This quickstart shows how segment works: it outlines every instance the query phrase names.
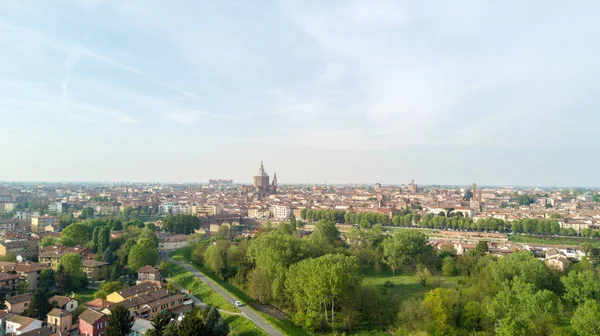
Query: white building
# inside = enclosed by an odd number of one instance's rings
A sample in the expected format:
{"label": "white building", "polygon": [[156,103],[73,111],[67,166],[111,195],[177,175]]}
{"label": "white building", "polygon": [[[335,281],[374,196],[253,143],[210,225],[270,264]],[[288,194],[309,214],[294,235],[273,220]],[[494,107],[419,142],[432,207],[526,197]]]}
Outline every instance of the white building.
{"label": "white building", "polygon": [[149,330],[153,330],[154,328],[152,325],[151,321],[146,320],[142,319],[135,319],[134,323],[128,336],[141,336],[146,335],[146,334]]}
{"label": "white building", "polygon": [[48,212],[53,214],[57,214],[62,213],[62,202],[53,202],[55,203],[50,203],[48,206]]}
{"label": "white building", "polygon": [[12,315],[6,319],[6,335],[19,335],[38,329],[42,328],[42,321],[35,319],[23,316],[16,315]]}
{"label": "white building", "polygon": [[276,219],[288,219],[291,215],[291,210],[289,206],[275,205],[270,208],[270,209],[272,216]]}

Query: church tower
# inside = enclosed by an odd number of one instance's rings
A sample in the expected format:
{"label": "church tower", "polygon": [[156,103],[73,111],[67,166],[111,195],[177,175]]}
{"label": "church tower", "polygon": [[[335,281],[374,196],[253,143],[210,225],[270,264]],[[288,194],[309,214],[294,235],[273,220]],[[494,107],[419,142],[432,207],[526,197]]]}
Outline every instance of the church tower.
{"label": "church tower", "polygon": [[271,188],[271,193],[276,193],[277,185],[277,176],[275,171],[274,175]]}
{"label": "church tower", "polygon": [[253,187],[255,188],[256,192],[260,194],[264,194],[268,192],[269,186],[269,177],[266,173],[264,169],[263,163],[262,160],[259,169],[257,173],[253,178]]}

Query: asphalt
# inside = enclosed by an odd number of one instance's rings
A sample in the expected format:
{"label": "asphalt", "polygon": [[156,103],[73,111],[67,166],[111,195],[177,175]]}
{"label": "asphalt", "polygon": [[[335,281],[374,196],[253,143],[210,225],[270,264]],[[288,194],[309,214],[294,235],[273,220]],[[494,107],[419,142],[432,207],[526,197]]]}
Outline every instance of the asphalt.
{"label": "asphalt", "polygon": [[[161,253],[162,258],[175,263],[185,268],[200,280],[208,285],[212,289],[226,300],[235,306],[235,301],[239,300],[228,293],[219,285],[214,281],[197,270],[192,266],[184,262],[172,260],[167,253]],[[266,332],[267,334],[276,336],[283,335],[281,332],[276,329],[259,315],[245,306],[237,307],[240,311],[241,315],[249,319]]]}

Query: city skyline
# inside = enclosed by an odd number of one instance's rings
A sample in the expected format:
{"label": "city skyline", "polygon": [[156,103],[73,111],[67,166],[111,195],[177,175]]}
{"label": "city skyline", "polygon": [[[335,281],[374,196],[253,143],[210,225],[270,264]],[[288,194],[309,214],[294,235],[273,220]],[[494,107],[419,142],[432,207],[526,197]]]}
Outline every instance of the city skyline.
{"label": "city skyline", "polygon": [[583,6],[538,1],[489,3],[473,1],[440,2],[433,5],[420,2],[373,1],[367,6],[361,1],[310,2],[306,1],[242,2],[178,2],[167,5],[158,1],[70,1],[62,4],[7,1],[0,16],[0,29],[6,33],[0,44],[0,140],[4,145],[0,168],[0,181],[141,181],[196,182],[223,177],[249,183],[257,162],[263,160],[270,175],[276,169],[281,183],[367,183],[402,184],[414,179],[422,185],[468,185],[476,180],[481,185],[553,186],[600,186],[597,132],[600,116],[594,109],[600,99],[596,92],[600,51],[595,46],[600,27],[595,23],[600,4],[587,0]]}

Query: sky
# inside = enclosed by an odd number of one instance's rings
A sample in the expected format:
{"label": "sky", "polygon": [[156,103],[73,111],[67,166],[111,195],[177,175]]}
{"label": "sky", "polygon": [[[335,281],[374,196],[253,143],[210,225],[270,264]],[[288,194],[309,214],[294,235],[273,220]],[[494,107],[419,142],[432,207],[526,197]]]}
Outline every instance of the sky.
{"label": "sky", "polygon": [[559,186],[600,186],[600,129],[600,23],[600,1],[561,2],[532,1],[417,1],[291,0],[271,1],[115,0],[33,1],[5,0],[0,15],[0,181],[132,181],[199,182],[218,177],[249,183],[262,160],[269,175],[277,172],[279,183],[383,183],[456,184]]}

